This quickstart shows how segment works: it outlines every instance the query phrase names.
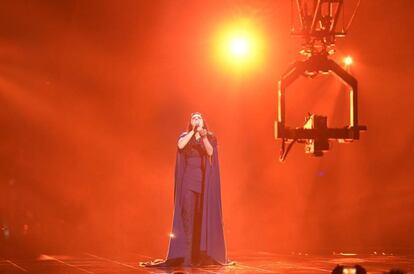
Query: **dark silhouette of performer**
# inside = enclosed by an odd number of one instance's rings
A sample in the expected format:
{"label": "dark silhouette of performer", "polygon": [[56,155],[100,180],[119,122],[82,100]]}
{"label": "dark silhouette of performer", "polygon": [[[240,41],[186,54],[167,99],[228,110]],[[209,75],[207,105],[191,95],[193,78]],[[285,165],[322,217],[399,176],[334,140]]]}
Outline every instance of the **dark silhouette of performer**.
{"label": "dark silhouette of performer", "polygon": [[174,216],[167,257],[166,259],[140,263],[141,266],[152,267],[186,266],[221,265],[235,264],[227,260],[223,228],[219,167],[217,145],[217,139],[207,128],[206,123],[200,113],[196,112],[191,114],[191,120],[187,131],[181,134],[178,141],[178,147],[176,157],[174,193]]}

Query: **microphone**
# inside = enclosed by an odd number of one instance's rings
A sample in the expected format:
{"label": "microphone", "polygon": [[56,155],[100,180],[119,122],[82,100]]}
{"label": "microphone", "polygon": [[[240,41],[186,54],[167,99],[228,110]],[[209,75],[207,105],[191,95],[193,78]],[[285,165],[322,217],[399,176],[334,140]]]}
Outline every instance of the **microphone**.
{"label": "microphone", "polygon": [[195,123],[193,131],[194,131],[195,134],[197,132],[197,128],[198,128],[200,123],[198,122],[196,123]]}

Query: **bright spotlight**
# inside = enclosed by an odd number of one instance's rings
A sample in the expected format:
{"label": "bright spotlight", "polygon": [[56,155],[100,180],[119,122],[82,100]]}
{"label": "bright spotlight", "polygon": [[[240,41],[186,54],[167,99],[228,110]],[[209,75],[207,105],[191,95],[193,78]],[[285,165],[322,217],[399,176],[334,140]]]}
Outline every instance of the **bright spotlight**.
{"label": "bright spotlight", "polygon": [[350,66],[353,62],[353,61],[352,57],[348,56],[344,58],[344,63],[346,66]]}
{"label": "bright spotlight", "polygon": [[216,34],[214,42],[215,46],[214,57],[218,64],[226,71],[249,71],[262,65],[263,59],[264,45],[261,33],[259,31],[260,28],[251,20],[243,18],[227,24],[220,27]]}
{"label": "bright spotlight", "polygon": [[236,57],[242,57],[248,55],[250,47],[249,46],[249,40],[244,37],[235,37],[229,41],[230,45],[229,44],[230,53]]}

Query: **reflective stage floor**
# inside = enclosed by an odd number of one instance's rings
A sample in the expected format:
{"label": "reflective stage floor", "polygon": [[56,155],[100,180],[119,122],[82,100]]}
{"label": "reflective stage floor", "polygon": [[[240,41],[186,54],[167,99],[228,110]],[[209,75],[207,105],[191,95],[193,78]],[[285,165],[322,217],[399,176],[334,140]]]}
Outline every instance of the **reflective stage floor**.
{"label": "reflective stage floor", "polygon": [[88,273],[106,274],[121,273],[234,273],[330,273],[337,264],[348,265],[360,264],[370,273],[384,273],[394,267],[403,270],[407,273],[414,273],[414,255],[407,255],[378,253],[364,254],[333,254],[325,256],[299,253],[281,254],[262,252],[245,251],[243,252],[229,252],[228,257],[237,264],[231,266],[221,267],[186,268],[165,269],[143,268],[138,265],[139,262],[156,259],[141,253],[128,253],[115,256],[86,252],[68,255],[56,254],[42,254],[37,259],[11,258],[0,258],[0,273],[40,273],[45,274],[58,273],[62,274],[71,273],[77,274]]}

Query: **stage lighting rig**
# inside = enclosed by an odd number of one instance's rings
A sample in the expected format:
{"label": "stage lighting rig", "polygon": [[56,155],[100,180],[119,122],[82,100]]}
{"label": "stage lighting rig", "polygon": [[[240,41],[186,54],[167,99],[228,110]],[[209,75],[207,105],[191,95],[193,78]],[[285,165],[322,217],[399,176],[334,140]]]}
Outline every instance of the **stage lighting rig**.
{"label": "stage lighting rig", "polygon": [[[360,1],[355,6],[351,17],[345,26],[344,9],[344,0],[291,0],[292,6],[292,35],[301,37],[303,41],[300,53],[305,56],[304,60],[296,61],[282,76],[278,84],[278,119],[275,123],[275,138],[283,140],[280,156],[280,161],[284,161],[289,151],[294,143],[305,143],[305,153],[315,156],[322,156],[324,152],[329,151],[329,140],[336,140],[343,143],[359,139],[360,131],[367,130],[366,126],[358,125],[358,86],[357,79],[346,70],[328,57],[335,53],[335,37],[344,37],[347,32],[359,6]],[[321,74],[328,74],[333,73],[349,87],[350,124],[340,128],[328,128],[327,123],[327,117],[319,115],[310,114],[305,120],[305,126],[293,128],[286,126],[285,103],[286,89],[301,76],[313,78]],[[342,24],[338,23],[342,18]]]}

